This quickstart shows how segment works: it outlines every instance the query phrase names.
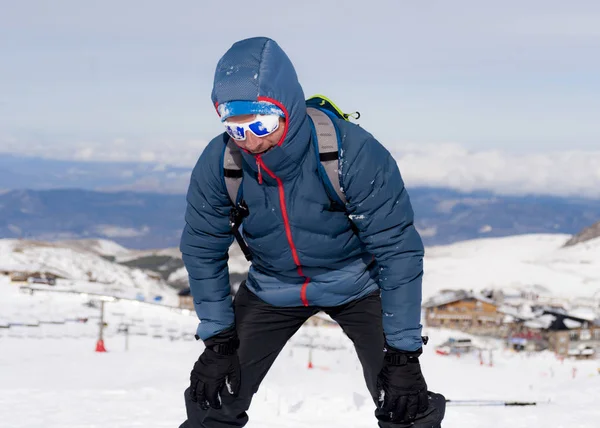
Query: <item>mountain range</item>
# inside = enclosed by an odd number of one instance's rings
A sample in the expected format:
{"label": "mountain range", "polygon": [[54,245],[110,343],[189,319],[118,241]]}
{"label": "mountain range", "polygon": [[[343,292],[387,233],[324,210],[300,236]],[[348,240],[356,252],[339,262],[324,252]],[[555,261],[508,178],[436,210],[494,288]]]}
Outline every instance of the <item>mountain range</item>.
{"label": "mountain range", "polygon": [[[0,194],[0,238],[18,238],[50,241],[72,239],[110,239],[128,248],[145,249],[177,247],[183,226],[186,203],[184,194],[155,193],[127,191],[109,192],[80,189],[53,189],[49,190],[7,190]],[[415,213],[415,223],[426,245],[438,245],[485,237],[496,237],[535,233],[556,233],[572,235],[600,220],[600,200],[549,196],[506,196],[485,192],[461,192],[449,189],[416,187],[408,189]]]}
{"label": "mountain range", "polygon": [[172,193],[184,193],[189,182],[190,171],[196,159],[191,159],[189,167],[172,166],[158,163],[130,162],[87,162],[75,160],[64,160],[25,156],[6,153],[0,153],[0,192],[17,189],[44,190],[72,188],[101,191],[124,191],[128,190],[141,192]]}

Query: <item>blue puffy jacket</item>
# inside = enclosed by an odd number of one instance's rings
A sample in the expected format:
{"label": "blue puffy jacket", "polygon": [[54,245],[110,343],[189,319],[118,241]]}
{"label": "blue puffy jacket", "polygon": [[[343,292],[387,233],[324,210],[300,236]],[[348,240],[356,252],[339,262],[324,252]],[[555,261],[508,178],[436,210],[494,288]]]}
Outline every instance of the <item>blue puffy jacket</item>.
{"label": "blue puffy jacket", "polygon": [[[420,311],[424,248],[420,237],[413,224],[413,211],[396,162],[387,150],[370,134],[358,126],[343,120],[336,121],[342,143],[340,154],[340,182],[347,199],[346,211],[335,210],[317,171],[319,163],[311,141],[312,129],[306,110],[304,94],[291,61],[275,41],[265,38],[252,38],[235,43],[217,64],[212,95],[215,106],[233,100],[265,100],[277,104],[286,114],[286,130],[281,143],[259,156],[243,152],[243,179],[241,190],[250,212],[243,222],[243,235],[254,257],[246,284],[256,295],[269,304],[280,306],[336,306],[364,296],[376,290],[381,290],[383,324],[387,342],[400,350],[417,350],[421,345]],[[193,171],[187,196],[186,225],[182,235],[180,247],[188,273],[196,311],[200,320],[197,335],[205,340],[234,324],[228,272],[228,249],[234,240],[228,218],[232,206],[225,186],[222,162],[227,135],[223,134],[213,139],[202,153]]]}

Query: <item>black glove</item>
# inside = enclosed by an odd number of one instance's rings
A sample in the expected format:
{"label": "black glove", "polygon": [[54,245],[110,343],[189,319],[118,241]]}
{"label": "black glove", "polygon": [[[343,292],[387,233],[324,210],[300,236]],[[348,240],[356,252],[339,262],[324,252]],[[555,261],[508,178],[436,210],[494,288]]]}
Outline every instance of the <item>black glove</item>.
{"label": "black glove", "polygon": [[377,381],[377,387],[379,394],[379,408],[389,415],[389,421],[396,422],[413,422],[417,414],[425,412],[428,406],[428,399],[427,386],[421,370],[418,358],[422,354],[422,349],[412,352],[398,350],[386,345],[384,364]]}
{"label": "black glove", "polygon": [[239,343],[235,330],[229,330],[204,341],[206,348],[195,364],[190,377],[190,394],[192,401],[198,402],[201,408],[205,410],[209,408],[220,409],[222,389],[226,386],[229,393],[234,396],[238,395],[240,387],[240,365],[237,350]]}

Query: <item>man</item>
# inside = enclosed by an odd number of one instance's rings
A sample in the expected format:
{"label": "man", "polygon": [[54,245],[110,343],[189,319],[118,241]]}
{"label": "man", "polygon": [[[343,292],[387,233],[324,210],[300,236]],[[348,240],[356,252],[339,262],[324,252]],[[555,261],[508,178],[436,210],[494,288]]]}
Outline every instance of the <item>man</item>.
{"label": "man", "polygon": [[[249,420],[246,412],[258,387],[284,345],[309,317],[322,310],[336,320],[355,346],[368,389],[376,405],[375,414],[380,427],[400,427],[440,410],[432,408],[418,360],[422,347],[420,317],[423,244],[413,224],[413,211],[397,166],[391,155],[372,135],[356,125],[340,119],[335,123],[342,140],[339,177],[347,203],[341,210],[335,208],[317,171],[319,160],[312,146],[312,126],[307,113],[304,94],[291,61],[276,42],[266,38],[252,38],[235,43],[218,62],[211,98],[227,132],[211,141],[200,157],[192,173],[187,199],[186,223],[180,247],[189,276],[195,308],[200,320],[197,335],[206,346],[192,371],[190,386],[185,392],[188,419],[181,428],[243,427]],[[249,212],[243,222],[243,235],[253,257],[247,280],[231,302],[228,271],[228,249],[234,240],[228,217],[233,206],[227,192],[222,164],[226,145],[230,138],[241,148],[243,180],[240,191]]]}

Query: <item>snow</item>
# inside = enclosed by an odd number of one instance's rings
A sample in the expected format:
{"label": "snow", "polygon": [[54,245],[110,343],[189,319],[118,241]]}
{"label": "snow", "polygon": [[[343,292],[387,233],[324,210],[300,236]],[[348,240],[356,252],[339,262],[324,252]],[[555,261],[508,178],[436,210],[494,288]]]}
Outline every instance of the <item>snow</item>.
{"label": "snow", "polygon": [[152,250],[130,250],[126,253],[122,253],[116,257],[116,262],[123,263],[128,262],[133,260],[145,257],[158,256],[164,256],[174,258],[181,258],[181,253],[178,248],[174,247],[169,248],[160,249]]}
{"label": "snow", "polygon": [[183,267],[176,270],[169,275],[168,280],[169,283],[174,283],[185,280],[187,281],[188,279],[188,273],[186,268],[184,267]]}
{"label": "snow", "polygon": [[80,240],[74,240],[60,241],[57,243],[79,250],[90,251],[102,256],[115,257],[130,253],[132,251],[110,240],[100,239],[84,239]]}
{"label": "snow", "polygon": [[574,320],[568,319],[564,319],[563,322],[567,328],[572,329],[579,328],[583,325],[581,323]]}
{"label": "snow", "polygon": [[425,299],[445,289],[464,289],[478,291],[489,288],[528,291],[542,294],[549,293],[555,296],[564,298],[600,296],[600,237],[571,247],[562,247],[570,235],[542,234],[532,234],[499,238],[490,238],[466,241],[450,245],[426,248],[424,263],[423,295]]}
{"label": "snow", "polygon": [[450,303],[467,298],[473,298],[479,301],[493,304],[494,301],[481,295],[477,293],[468,293],[461,290],[444,290],[441,294],[436,295],[424,302],[424,307],[431,307],[444,305]]}
{"label": "snow", "polygon": [[[251,263],[247,261],[243,253],[236,243],[229,248],[229,255],[228,268],[230,273],[236,273],[243,274],[248,272]],[[188,280],[188,273],[185,267],[181,267],[170,274],[168,278],[168,283],[174,283]],[[180,258],[182,253],[177,253]]]}
{"label": "snow", "polygon": [[[137,426],[178,427],[185,415],[182,395],[189,379],[189,371],[202,349],[202,344],[192,339],[198,322],[195,313],[159,305],[122,300],[105,303],[105,342],[108,354],[93,353],[99,327],[99,310],[94,293],[133,297],[140,292],[148,296],[162,294],[171,305],[176,303],[175,291],[143,272],[113,263],[100,256],[111,256],[123,261],[148,255],[181,256],[176,248],[143,252],[129,250],[105,240],[71,241],[52,244],[0,239],[0,269],[45,270],[68,276],[53,287],[35,286],[49,291],[25,294],[6,277],[0,276],[0,365],[0,426],[15,428],[133,427]],[[431,339],[421,360],[429,388],[457,401],[470,399],[537,401],[539,406],[520,408],[490,407],[448,407],[444,428],[597,427],[600,416],[600,362],[594,361],[557,360],[551,353],[517,354],[504,349],[499,341],[448,331],[424,328]],[[566,298],[578,298],[582,306],[574,306],[569,313],[592,320],[596,312],[587,304],[600,294],[600,238],[563,249],[567,235],[527,235],[504,238],[492,238],[428,248],[425,259],[424,300],[443,290],[457,288],[478,291],[497,287],[518,298],[520,292],[547,293]],[[284,349],[255,397],[248,427],[374,427],[371,402],[363,383],[361,369],[349,340],[337,327],[303,327]],[[480,365],[477,351],[457,358],[435,355],[434,348],[450,337],[469,337],[483,352],[484,365]],[[230,272],[247,272],[248,264],[235,244],[230,251]],[[506,309],[507,316],[531,317],[531,307],[524,305]],[[314,370],[306,369],[309,346],[318,346],[313,351]],[[555,317],[547,315],[527,323],[550,324]],[[119,329],[129,324],[128,351]],[[89,294],[56,293],[50,290],[84,291]],[[187,276],[184,267],[171,276]],[[580,354],[594,352],[585,348]]]}
{"label": "snow", "polygon": [[492,226],[488,225],[484,225],[479,229],[479,233],[488,233],[492,231],[493,230]]}
{"label": "snow", "polygon": [[348,216],[352,221],[358,220],[362,220],[366,218],[366,216],[364,215],[354,215],[352,214]]}
{"label": "snow", "polygon": [[150,232],[150,228],[148,226],[144,226],[140,229],[132,228],[126,228],[118,226],[108,224],[104,225],[102,224],[94,226],[93,231],[109,238],[137,237],[146,235]]}
{"label": "snow", "polygon": [[589,321],[594,321],[598,316],[594,310],[592,308],[588,307],[576,307],[569,310],[569,315],[577,318]]}
{"label": "snow", "polygon": [[[138,302],[113,302],[105,304],[106,320],[105,343],[108,353],[95,353],[99,310],[82,304],[89,300],[79,296],[44,293],[24,294],[4,277],[0,276],[0,314],[10,321],[37,321],[49,317],[64,324],[41,324],[37,327],[12,326],[0,330],[0,426],[13,428],[176,427],[184,420],[183,392],[188,382],[190,369],[202,350],[202,344],[191,339],[197,323],[196,314]],[[518,428],[541,427],[596,428],[600,419],[600,378],[597,361],[557,360],[551,353],[519,354],[504,350],[497,341],[441,330],[424,328],[431,339],[421,359],[424,373],[430,389],[441,392],[448,398],[456,400],[502,400],[537,401],[539,406],[521,408],[448,406],[443,428]],[[350,341],[337,327],[303,327],[285,347],[255,397],[250,412],[249,428],[292,427],[373,427],[372,405],[362,379],[361,369]],[[464,354],[459,358],[435,355],[434,348],[451,337],[471,338],[475,345],[488,350],[482,353],[484,365],[480,365],[478,353]],[[116,333],[120,323],[135,323],[125,351],[125,336]],[[314,370],[306,368],[310,343],[319,347],[313,350]],[[88,323],[76,322],[77,317],[88,317]],[[133,335],[134,331],[147,332],[146,336]]]}
{"label": "snow", "polygon": [[[149,299],[162,295],[166,304],[176,304],[177,297],[174,289],[163,282],[151,277],[145,272],[139,269],[131,268],[109,261],[99,255],[95,251],[102,250],[119,252],[119,248],[102,245],[88,251],[76,246],[69,246],[62,243],[51,243],[5,239],[0,241],[0,270],[9,270],[40,271],[53,273],[59,275],[62,279],[57,280],[56,286],[47,288],[66,291],[75,291],[116,295],[123,297],[135,298],[140,294]],[[36,288],[45,288],[45,286],[36,284]]]}
{"label": "snow", "polygon": [[535,319],[527,321],[524,324],[525,327],[531,328],[548,329],[552,323],[556,320],[556,317],[550,314],[547,314],[540,316]]}

